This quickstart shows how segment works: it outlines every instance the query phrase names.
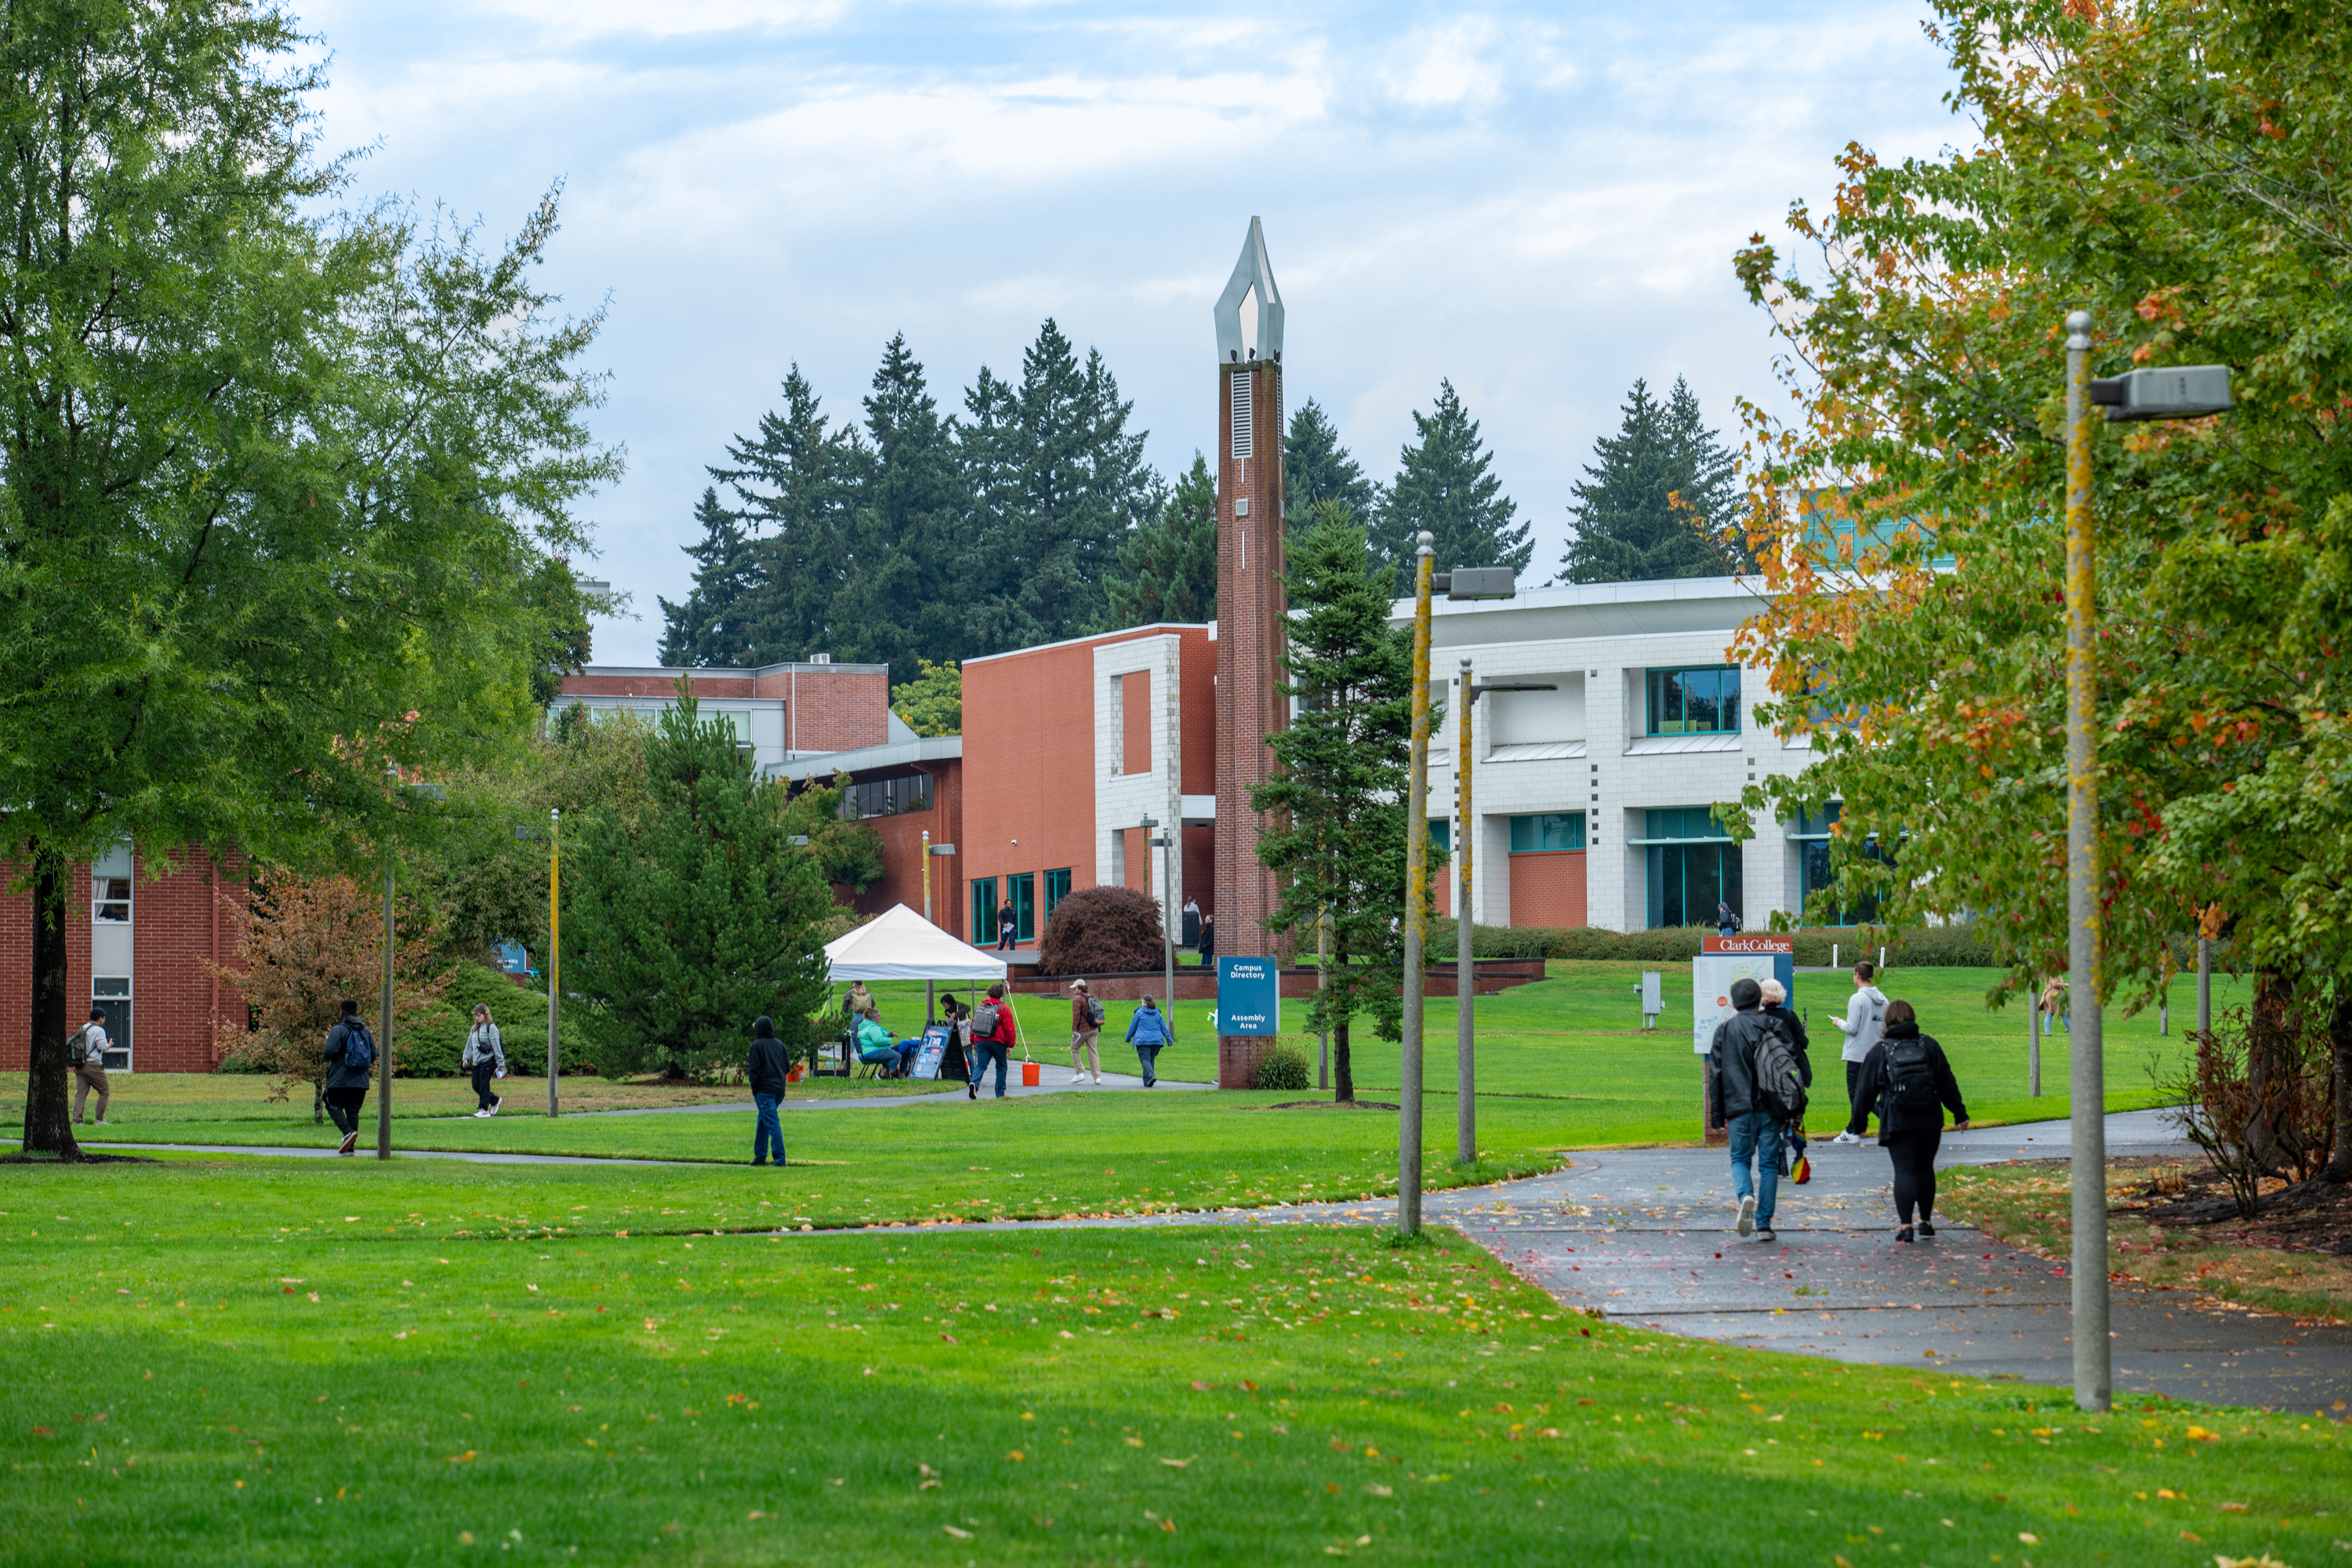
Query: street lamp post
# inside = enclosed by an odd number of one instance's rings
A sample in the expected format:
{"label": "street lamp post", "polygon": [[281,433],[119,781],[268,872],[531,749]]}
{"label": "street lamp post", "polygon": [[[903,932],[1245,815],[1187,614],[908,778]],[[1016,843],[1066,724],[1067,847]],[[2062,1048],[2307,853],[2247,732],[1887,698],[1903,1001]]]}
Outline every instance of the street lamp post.
{"label": "street lamp post", "polygon": [[560,808],[551,808],[549,839],[551,853],[550,874],[550,910],[549,992],[546,1058],[548,1113],[551,1120],[559,1115],[560,894]]}
{"label": "street lamp post", "polygon": [[1398,1225],[1402,1236],[1417,1236],[1421,1229],[1424,963],[1427,909],[1427,781],[1430,716],[1429,660],[1432,634],[1433,535],[1425,531],[1417,534],[1412,681],[1402,1033]]}
{"label": "street lamp post", "polygon": [[2103,916],[2097,878],[2097,793],[2095,518],[2092,510],[2094,407],[2104,407],[2108,421],[2189,418],[2225,411],[2231,405],[2227,367],[2200,366],[2135,370],[2120,377],[2093,381],[2087,373],[2093,318],[2080,310],[2066,317],[2065,596],[2067,617],[2068,878],[2073,1356],[2076,1403],[2086,1411],[2105,1412],[2112,1404],[2102,1023]]}
{"label": "street lamp post", "polygon": [[[1173,939],[1170,905],[1174,885],[1169,857],[1176,837],[1173,827],[1163,829],[1154,817],[1146,814],[1139,825],[1147,830],[1147,847],[1159,847],[1162,850],[1161,904],[1166,994],[1164,1004],[1171,1018],[1174,1016],[1175,1004],[1173,978]],[[1153,829],[1160,829],[1155,837]]]}
{"label": "street lamp post", "polygon": [[[378,1096],[377,1158],[388,1161],[391,1157],[391,1110],[393,1023],[394,991],[395,931],[394,917],[396,833],[387,827],[384,848],[384,951],[377,1060],[379,1084]],[[387,760],[386,770],[390,789],[396,792],[400,784],[397,763]]]}

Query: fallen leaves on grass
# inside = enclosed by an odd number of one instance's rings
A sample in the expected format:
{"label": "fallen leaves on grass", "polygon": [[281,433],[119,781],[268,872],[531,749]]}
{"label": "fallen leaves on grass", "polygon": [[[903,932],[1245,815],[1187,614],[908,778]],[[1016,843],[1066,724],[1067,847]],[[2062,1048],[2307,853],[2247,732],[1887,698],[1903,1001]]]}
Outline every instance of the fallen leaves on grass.
{"label": "fallen leaves on grass", "polygon": [[453,1464],[470,1462],[477,1458],[477,1450],[468,1449],[463,1453],[448,1457],[446,1462]]}

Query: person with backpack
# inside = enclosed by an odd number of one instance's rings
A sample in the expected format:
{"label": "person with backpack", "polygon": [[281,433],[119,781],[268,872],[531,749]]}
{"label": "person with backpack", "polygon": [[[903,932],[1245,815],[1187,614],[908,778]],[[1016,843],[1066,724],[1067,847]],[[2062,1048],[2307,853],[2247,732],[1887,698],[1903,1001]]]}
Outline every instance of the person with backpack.
{"label": "person with backpack", "polygon": [[1092,994],[1087,982],[1082,978],[1072,984],[1072,1084],[1083,1083],[1090,1065],[1094,1082],[1098,1085],[1102,1082],[1097,1047],[1098,1035],[1105,1022],[1105,1010],[1101,1002]]}
{"label": "person with backpack", "polygon": [[[1842,1049],[1850,1109],[1850,1121],[1858,1118],[1864,1101],[1857,1098],[1862,1066],[1882,1037],[1889,1001],[1874,984],[1875,965],[1866,959],[1855,964],[1853,971],[1853,994],[1844,1017],[1836,1021],[1845,1039]],[[1862,1139],[1851,1131],[1842,1130],[1834,1141],[1841,1143],[1859,1143]]]}
{"label": "person with backpack", "polygon": [[108,1126],[107,1112],[110,1093],[110,1080],[104,1067],[103,1054],[112,1044],[104,1027],[104,1009],[92,1007],[89,1022],[68,1039],[68,1061],[77,1084],[72,1120],[75,1124],[81,1124],[89,1095],[95,1089],[99,1100],[94,1123]]}
{"label": "person with backpack", "polygon": [[1719,900],[1717,914],[1717,923],[1719,934],[1727,937],[1737,933],[1741,928],[1740,918],[1732,909],[1727,902]]}
{"label": "person with backpack", "polygon": [[472,1086],[478,1098],[477,1118],[494,1116],[502,1106],[502,1097],[491,1093],[492,1079],[504,1077],[506,1062],[499,1036],[487,1004],[478,1004],[473,1010],[473,1025],[461,1055],[460,1065],[470,1071]]}
{"label": "person with backpack", "polygon": [[755,1019],[753,1038],[747,1056],[746,1075],[754,1097],[756,1117],[752,1166],[770,1163],[769,1153],[772,1148],[773,1164],[781,1168],[785,1163],[784,1144],[777,1110],[785,1095],[790,1065],[782,1042],[775,1037],[772,1018],[764,1015]]}
{"label": "person with backpack", "polygon": [[1912,1004],[1897,1000],[1886,1006],[1883,1037],[1864,1065],[1849,1128],[1859,1139],[1868,1114],[1878,1115],[1880,1145],[1887,1150],[1894,1166],[1893,1194],[1898,1220],[1895,1241],[1911,1244],[1916,1235],[1933,1237],[1932,1211],[1936,1196],[1935,1160],[1939,1148],[1945,1107],[1953,1111],[1955,1131],[1967,1128],[1969,1119],[1943,1048],[1933,1037],[1920,1033]]}
{"label": "person with backpack", "polygon": [[975,1009],[971,1024],[971,1044],[977,1052],[968,1087],[968,1099],[977,1099],[981,1079],[989,1060],[993,1059],[995,1070],[994,1098],[1005,1098],[1010,1048],[1018,1044],[1017,1023],[1010,1005],[1005,1001],[1006,986],[1002,981],[990,984],[984,1001]]}
{"label": "person with backpack", "polygon": [[1162,1047],[1174,1043],[1169,1015],[1159,1010],[1153,998],[1146,996],[1131,1020],[1125,1037],[1137,1049],[1146,1089],[1156,1087],[1156,1056]]}
{"label": "person with backpack", "polygon": [[1789,1122],[1801,1122],[1811,1070],[1778,1022],[1761,1012],[1762,991],[1758,982],[1744,976],[1734,982],[1728,996],[1736,1012],[1717,1026],[1711,1043],[1711,1108],[1716,1121],[1728,1127],[1734,1187],[1739,1200],[1737,1232],[1768,1243],[1777,1239],[1771,1226],[1776,1205],[1780,1146]]}
{"label": "person with backpack", "polygon": [[341,1018],[329,1034],[321,1056],[331,1068],[322,1093],[330,1117],[342,1135],[338,1153],[344,1156],[352,1155],[358,1135],[358,1113],[363,1105],[370,1085],[370,1071],[376,1058],[376,1044],[359,1015],[358,1003],[348,998],[341,1002]]}

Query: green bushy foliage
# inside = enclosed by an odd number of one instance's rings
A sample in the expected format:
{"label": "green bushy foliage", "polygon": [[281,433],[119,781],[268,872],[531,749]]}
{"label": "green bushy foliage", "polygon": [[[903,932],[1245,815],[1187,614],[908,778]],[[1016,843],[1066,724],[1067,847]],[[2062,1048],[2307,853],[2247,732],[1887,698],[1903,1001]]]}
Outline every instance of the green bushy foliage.
{"label": "green bushy foliage", "polygon": [[1278,1046],[1260,1061],[1255,1075],[1255,1088],[1265,1090],[1299,1091],[1308,1089],[1311,1080],[1309,1065],[1304,1053],[1290,1045]]}
{"label": "green bushy foliage", "polygon": [[[1597,927],[1555,928],[1476,926],[1473,932],[1474,955],[1478,958],[1534,958],[1681,963],[1699,955],[1703,938],[1713,933],[1713,927],[1679,927],[1622,933]],[[1994,955],[1969,925],[1948,925],[1921,929],[1892,937],[1880,928],[1860,927],[1775,933],[1793,937],[1795,964],[1801,969],[1846,964],[1866,956],[1874,958],[1884,943],[1888,967],[1992,967]],[[1435,962],[1451,960],[1457,940],[1455,923],[1447,918],[1431,920],[1429,951]]]}
{"label": "green bushy foliage", "polygon": [[[488,1005],[513,1075],[532,1077],[543,1072],[547,1001],[545,989],[519,986],[507,974],[475,962],[457,964],[439,999],[400,1047],[398,1076],[443,1077],[460,1074],[460,1058],[475,1005]],[[593,1072],[596,1054],[582,1026],[580,1005],[568,1001],[559,1013],[559,1068],[565,1073]]]}

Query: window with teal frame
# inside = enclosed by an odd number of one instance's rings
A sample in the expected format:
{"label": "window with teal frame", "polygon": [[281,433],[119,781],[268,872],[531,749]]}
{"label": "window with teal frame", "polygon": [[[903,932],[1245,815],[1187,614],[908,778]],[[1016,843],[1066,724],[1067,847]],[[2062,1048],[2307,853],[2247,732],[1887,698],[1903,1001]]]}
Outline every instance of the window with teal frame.
{"label": "window with teal frame", "polygon": [[1433,864],[1450,856],[1451,818],[1430,818],[1428,822],[1428,852]]}
{"label": "window with teal frame", "polygon": [[1740,728],[1738,666],[1678,669],[1654,669],[1647,671],[1647,733],[1652,736],[1709,733],[1738,733]]}
{"label": "window with teal frame", "polygon": [[[1800,811],[1792,834],[1799,852],[1800,906],[1812,919],[1813,894],[1834,888],[1837,875],[1827,836],[1842,816],[1842,803],[1831,802],[1820,812]],[[1822,918],[1823,924],[1834,927],[1858,925],[1874,922],[1878,910],[1877,896],[1869,894],[1849,906],[1835,907]],[[1864,855],[1871,859],[1885,859],[1874,836],[1865,842]]]}
{"label": "window with teal frame", "polygon": [[1586,817],[1581,812],[1514,816],[1509,818],[1509,847],[1512,853],[1581,851],[1586,847]]}
{"label": "window with teal frame", "polygon": [[1014,942],[1022,943],[1033,942],[1036,936],[1035,879],[1034,873],[1021,873],[1006,878],[1008,897],[1015,914]]}
{"label": "window with teal frame", "polygon": [[1049,922],[1059,902],[1071,891],[1072,871],[1068,868],[1048,870],[1045,873],[1045,916]]}
{"label": "window with teal frame", "polygon": [[1727,830],[1715,821],[1711,806],[1688,806],[1671,808],[1652,808],[1645,813],[1646,826],[1643,837],[1651,840],[1701,839],[1727,839],[1729,836]]}
{"label": "window with teal frame", "polygon": [[972,879],[971,884],[972,943],[984,946],[998,941],[998,919],[997,883],[994,878]]}

